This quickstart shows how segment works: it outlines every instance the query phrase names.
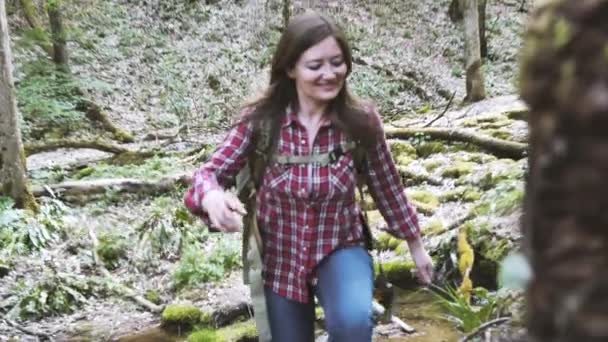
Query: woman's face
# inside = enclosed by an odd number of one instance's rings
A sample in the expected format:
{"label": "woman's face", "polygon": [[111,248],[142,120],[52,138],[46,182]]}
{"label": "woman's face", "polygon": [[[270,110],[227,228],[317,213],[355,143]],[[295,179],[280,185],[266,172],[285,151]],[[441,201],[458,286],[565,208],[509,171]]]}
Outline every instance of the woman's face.
{"label": "woman's face", "polygon": [[345,62],[342,50],[334,37],[328,37],[315,45],[304,51],[292,69],[288,71],[288,76],[294,80],[300,101],[307,100],[323,103],[329,102],[335,98],[343,87],[347,72],[347,66]]}

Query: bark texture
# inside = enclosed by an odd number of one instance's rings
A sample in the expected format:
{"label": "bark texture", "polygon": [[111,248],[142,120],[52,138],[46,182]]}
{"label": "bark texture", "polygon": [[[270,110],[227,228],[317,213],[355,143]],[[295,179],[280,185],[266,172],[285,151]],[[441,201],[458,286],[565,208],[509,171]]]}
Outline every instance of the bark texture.
{"label": "bark texture", "polygon": [[464,15],[464,30],[465,52],[466,88],[466,101],[475,102],[485,98],[485,90],[484,79],[481,67],[482,66],[480,42],[479,12],[478,0],[461,0],[462,7]]}
{"label": "bark texture", "polygon": [[608,341],[608,215],[608,176],[608,56],[608,0],[550,0],[542,2],[532,15],[523,50],[520,83],[522,97],[529,104],[530,149],[529,168],[523,225],[525,248],[529,255],[534,275],[527,292],[529,314],[528,329],[534,341],[589,341]]}
{"label": "bark texture", "polygon": [[69,72],[68,55],[66,44],[66,34],[64,29],[60,5],[60,0],[53,0],[48,3],[47,9],[53,45],[53,50],[52,59],[58,66],[66,72]]}
{"label": "bark texture", "polygon": [[6,14],[5,2],[1,0],[0,5],[0,194],[14,199],[17,206],[36,210],[36,203],[32,194],[29,189],[26,174],[25,158],[20,131],[20,118],[17,110],[14,86],[12,75],[12,58]]}

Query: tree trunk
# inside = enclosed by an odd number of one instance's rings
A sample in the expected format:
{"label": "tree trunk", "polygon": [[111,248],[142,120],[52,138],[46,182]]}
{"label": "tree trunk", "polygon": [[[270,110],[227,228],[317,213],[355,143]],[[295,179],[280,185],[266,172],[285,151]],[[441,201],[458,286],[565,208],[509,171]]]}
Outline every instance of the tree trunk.
{"label": "tree trunk", "polygon": [[68,55],[66,45],[66,36],[63,24],[60,5],[60,0],[54,0],[48,2],[47,8],[53,44],[53,52],[52,59],[58,66],[66,72],[69,72],[68,59]]}
{"label": "tree trunk", "polygon": [[486,27],[485,23],[486,19],[486,8],[487,0],[479,0],[478,7],[479,36],[480,40],[480,52],[481,58],[486,58],[488,53],[486,34]]}
{"label": "tree trunk", "polygon": [[485,91],[484,80],[481,67],[482,66],[480,46],[479,25],[478,0],[461,0],[462,7],[464,14],[464,29],[465,51],[466,87],[467,94],[465,100],[471,102],[475,102],[485,98]]}
{"label": "tree trunk", "polygon": [[0,0],[0,118],[0,195],[9,196],[14,199],[17,206],[37,210],[36,202],[29,188],[26,176],[25,158],[20,131],[20,118],[16,106],[16,102],[12,72],[12,58],[6,14],[5,1]]}
{"label": "tree trunk", "polygon": [[291,1],[289,0],[283,0],[282,16],[283,22],[283,29],[285,30],[287,27],[289,20],[291,16]]}
{"label": "tree trunk", "polygon": [[522,229],[534,276],[527,290],[528,326],[533,341],[579,341],[591,342],[608,340],[608,225],[608,178],[606,174],[608,167],[608,62],[606,46],[608,46],[608,1],[563,0],[542,2],[532,15],[522,54],[522,65],[520,77],[521,96],[529,104],[530,146],[529,171]]}

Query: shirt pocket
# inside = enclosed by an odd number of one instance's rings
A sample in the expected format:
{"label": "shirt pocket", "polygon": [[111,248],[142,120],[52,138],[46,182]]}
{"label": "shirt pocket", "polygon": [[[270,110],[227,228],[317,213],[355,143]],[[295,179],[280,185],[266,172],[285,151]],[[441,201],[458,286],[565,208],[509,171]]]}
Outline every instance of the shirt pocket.
{"label": "shirt pocket", "polygon": [[345,196],[350,198],[354,194],[356,186],[356,179],[354,161],[351,154],[344,154],[336,161],[329,166],[330,193],[331,197],[343,197]]}

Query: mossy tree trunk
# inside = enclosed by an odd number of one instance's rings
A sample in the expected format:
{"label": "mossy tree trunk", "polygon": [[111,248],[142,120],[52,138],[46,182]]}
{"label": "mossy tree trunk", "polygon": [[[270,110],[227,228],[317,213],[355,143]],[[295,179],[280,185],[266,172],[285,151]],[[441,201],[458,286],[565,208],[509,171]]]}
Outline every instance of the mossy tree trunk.
{"label": "mossy tree trunk", "polygon": [[608,167],[608,38],[608,0],[585,1],[575,0],[552,0],[541,3],[532,16],[522,53],[521,96],[529,104],[530,152],[523,232],[534,276],[527,291],[528,327],[533,341],[580,341],[591,342],[608,340],[608,219],[606,212],[608,206],[608,178],[606,174]]}
{"label": "mossy tree trunk", "polygon": [[464,16],[465,65],[466,75],[466,96],[465,100],[471,102],[475,102],[485,98],[485,92],[484,77],[482,71],[482,64],[480,42],[479,12],[479,1],[485,0],[460,0]]}
{"label": "mossy tree trunk", "polygon": [[26,175],[24,154],[20,131],[20,118],[16,106],[16,102],[12,72],[12,58],[6,14],[5,1],[0,0],[0,115],[0,194],[14,199],[17,206],[37,210],[36,202],[29,188]]}

